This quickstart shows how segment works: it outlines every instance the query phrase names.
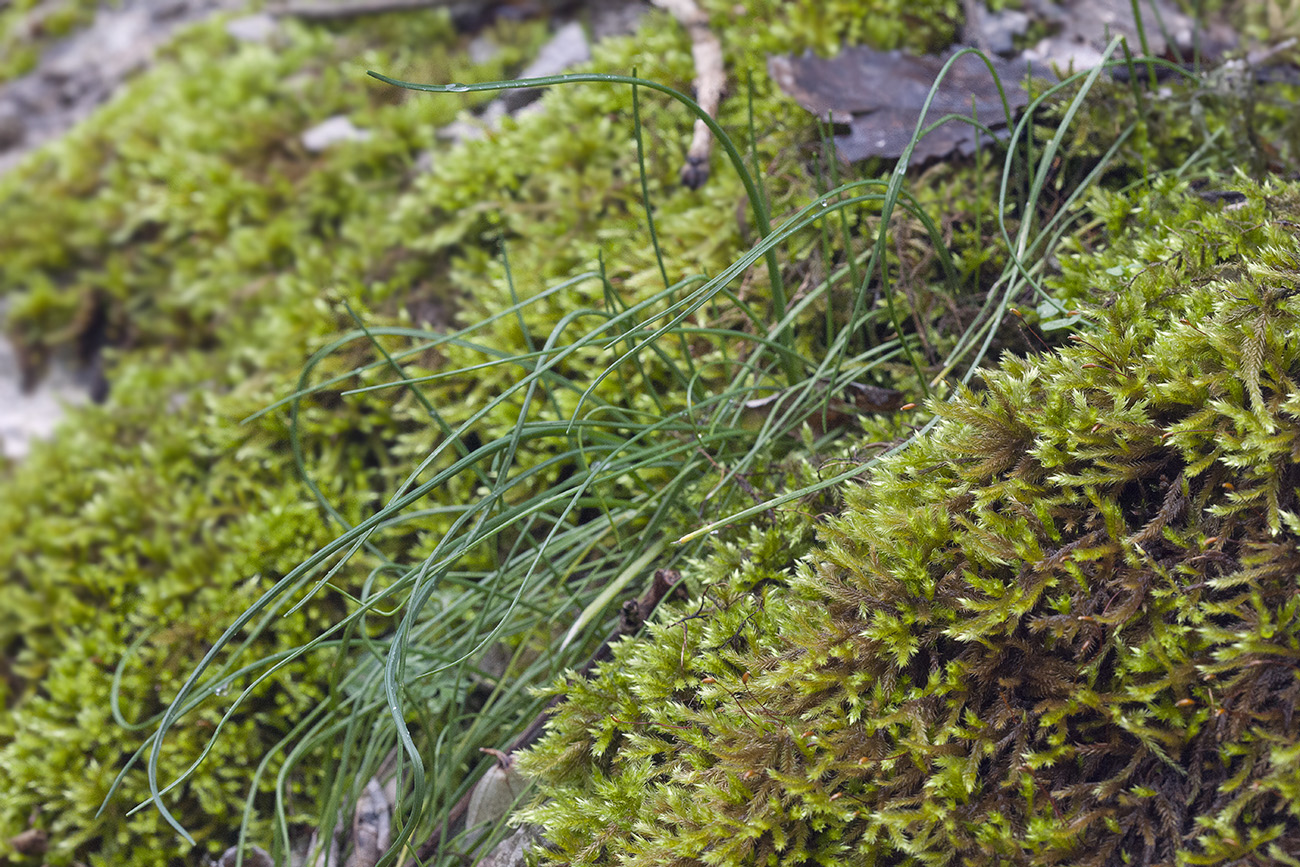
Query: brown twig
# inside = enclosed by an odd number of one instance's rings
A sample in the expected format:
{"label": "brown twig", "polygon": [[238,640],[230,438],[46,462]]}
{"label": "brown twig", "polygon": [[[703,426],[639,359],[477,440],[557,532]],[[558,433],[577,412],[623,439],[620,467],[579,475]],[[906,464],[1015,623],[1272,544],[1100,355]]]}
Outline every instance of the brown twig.
{"label": "brown twig", "polygon": [[[653,4],[670,12],[684,27],[691,39],[695,74],[694,82],[696,101],[711,117],[716,117],[725,85],[725,73],[720,41],[710,28],[707,14],[701,10],[694,0],[652,0]],[[680,176],[683,184],[692,189],[701,187],[709,175],[709,162],[713,141],[712,133],[703,119],[696,119],[693,135]]]}

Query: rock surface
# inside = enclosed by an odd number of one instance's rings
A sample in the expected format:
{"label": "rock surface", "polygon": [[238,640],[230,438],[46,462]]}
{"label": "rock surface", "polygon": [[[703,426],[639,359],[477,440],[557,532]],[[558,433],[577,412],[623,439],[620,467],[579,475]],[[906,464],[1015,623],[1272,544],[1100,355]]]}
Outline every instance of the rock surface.
{"label": "rock surface", "polygon": [[343,143],[369,140],[373,135],[371,131],[357,128],[347,116],[337,115],[327,119],[303,132],[300,138],[304,146],[309,152],[318,153]]}
{"label": "rock surface", "polygon": [[90,402],[88,384],[68,366],[57,361],[51,364],[49,371],[39,388],[27,393],[20,386],[20,368],[16,350],[8,338],[0,334],[0,455],[11,460],[20,460],[28,454],[34,441],[50,437],[63,415],[65,407]]}
{"label": "rock surface", "polygon": [[102,8],[90,27],[50,46],[33,72],[0,85],[0,175],[15,166],[28,152],[61,135],[109,99],[124,81],[147,66],[157,48],[172,38],[177,29],[215,13],[243,7],[247,0],[122,0],[120,5]]}

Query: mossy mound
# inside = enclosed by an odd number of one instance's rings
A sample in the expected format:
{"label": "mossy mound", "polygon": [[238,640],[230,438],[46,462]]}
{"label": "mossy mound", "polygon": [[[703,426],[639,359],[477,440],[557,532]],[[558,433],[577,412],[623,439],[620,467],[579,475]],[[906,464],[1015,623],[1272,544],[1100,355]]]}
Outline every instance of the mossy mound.
{"label": "mossy mound", "polygon": [[569,698],[525,766],[542,778],[544,799],[530,814],[548,830],[550,862],[581,864],[1293,864],[1300,849],[1300,360],[1300,186],[1248,188],[1244,208],[1223,211],[1173,184],[1127,202],[1128,226],[1106,251],[1066,261],[1055,291],[1078,302],[1093,325],[1058,353],[1005,359],[983,388],[942,406],[938,427],[883,464],[821,531],[813,554],[789,565],[798,522],[757,531],[697,570],[708,589],[701,600],[673,609],[645,639],[625,642],[592,680],[561,684]]}
{"label": "mossy mound", "polygon": [[[332,389],[242,426],[240,421],[295,390],[305,360],[360,318],[395,352],[548,291],[519,316],[487,322],[475,335],[486,353],[524,353],[579,307],[603,308],[608,286],[593,278],[559,296],[554,285],[603,258],[622,302],[633,303],[661,281],[642,215],[629,91],[595,86],[558,88],[544,97],[542,112],[508,121],[490,140],[452,149],[435,134],[478,97],[407,96],[363,76],[368,67],[416,80],[476,82],[509,77],[547,36],[544,21],[499,22],[489,34],[502,52],[475,65],[443,9],[324,27],[287,20],[271,44],[238,44],[216,20],[185,32],[113,104],[0,180],[0,291],[9,307],[6,322],[34,379],[48,358],[107,343],[108,403],[72,412],[65,430],[19,465],[0,466],[0,792],[0,863],[179,865],[234,843],[251,789],[250,837],[267,843],[276,792],[296,798],[294,820],[316,821],[325,769],[318,753],[287,768],[281,759],[302,743],[292,728],[330,702],[331,652],[311,652],[259,684],[225,723],[198,775],[173,787],[165,802],[199,844],[187,845],[153,808],[127,813],[150,793],[138,763],[99,811],[114,782],[190,672],[231,622],[288,572],[379,505],[442,435],[426,405],[451,427],[514,384],[519,374],[505,365],[428,386],[427,403],[389,392],[343,398]],[[735,212],[741,185],[722,171],[699,194],[678,188],[676,177],[691,121],[678,105],[642,96],[649,179],[666,255],[675,270],[718,272],[745,247]],[[763,51],[796,51],[858,37],[923,49],[950,41],[955,21],[936,12],[922,28],[900,22],[897,3],[844,2],[829,19],[818,5],[753,0],[749,15],[719,0],[709,4],[742,68],[762,69]],[[362,553],[336,578],[337,595],[315,600],[289,618],[271,612],[250,628],[246,660],[273,659],[313,640],[350,611],[384,560]],[[667,13],[648,14],[640,34],[595,46],[593,69],[641,73],[690,89],[690,40]],[[162,786],[175,779],[198,757],[247,682],[228,668],[211,673],[204,702],[169,734],[157,764]],[[474,499],[477,481],[459,479],[437,491],[437,506],[375,535],[385,555],[404,562],[448,533],[454,509]],[[803,114],[758,78],[759,154],[793,160]],[[375,136],[316,155],[300,145],[302,130],[340,113]],[[362,367],[378,353],[362,332],[310,369],[304,387]],[[406,362],[411,376],[480,363],[484,352],[453,344]],[[778,208],[810,198],[817,179],[803,175],[767,187]],[[24,857],[6,842],[30,826],[49,833],[49,851]],[[518,409],[503,403],[474,434],[487,441],[513,428]],[[640,379],[597,395],[644,408],[653,404]],[[723,113],[727,128],[745,129],[747,101],[734,99]],[[553,459],[548,446],[520,450],[521,471]],[[575,357],[570,373],[580,382],[605,361]],[[517,283],[505,279],[501,242],[508,241]],[[446,697],[436,709],[459,724],[461,707]],[[510,733],[481,730],[483,744],[501,744]],[[432,172],[413,168],[426,149],[435,155]],[[398,338],[383,327],[430,328]],[[452,728],[425,704],[430,726]]]}
{"label": "mossy mound", "polygon": [[[368,518],[452,427],[517,383],[518,370],[481,361],[530,353],[577,311],[635,304],[672,276],[722,270],[752,242],[737,216],[741,182],[722,170],[700,192],[679,189],[677,170],[691,120],[681,106],[642,93],[647,183],[667,265],[662,273],[645,228],[629,91],[594,85],[560,87],[544,97],[542,112],[508,121],[489,139],[449,151],[434,133],[477,97],[405,96],[362,77],[368,66],[411,80],[476,82],[511,75],[546,34],[541,22],[499,23],[492,33],[502,54],[474,65],[443,9],[326,28],[287,21],[270,45],[237,44],[216,21],[190,31],[164,52],[161,64],[80,129],[0,182],[0,201],[13,231],[0,234],[0,292],[34,378],[48,357],[106,343],[109,403],[72,414],[66,431],[19,466],[0,466],[0,560],[9,566],[0,595],[0,863],[38,863],[3,842],[31,824],[51,835],[44,863],[189,864],[234,842],[249,791],[249,837],[266,842],[277,794],[294,804],[286,821],[316,821],[325,779],[345,779],[333,732],[314,753],[294,728],[320,710],[363,729],[344,689],[331,690],[331,653],[310,653],[252,688],[194,776],[183,776],[252,676],[209,669],[201,704],[168,731],[157,761],[166,804],[199,844],[193,852],[152,808],[126,815],[150,790],[137,765],[98,814],[113,780],[223,628],[338,531]],[[830,51],[847,41],[933,50],[952,41],[958,7],[947,0],[839,0],[835,3],[708,0],[737,92],[719,119],[729,131],[750,128],[748,72],[753,71],[754,161],[768,167],[766,189],[774,215],[790,215],[826,186],[804,155],[815,138],[806,118],[764,75],[766,52]],[[937,167],[918,180],[917,202],[941,210],[941,242],[913,220],[887,262],[908,276],[906,318],[933,332],[928,348],[937,360],[961,331],[944,318],[949,293],[974,316],[1004,255],[998,228],[986,219],[998,184],[989,162]],[[323,595],[288,618],[271,609],[245,636],[246,661],[279,659],[353,614],[376,572],[386,581],[445,537],[481,484],[468,473],[437,489],[426,508],[383,528]],[[714,638],[688,637],[702,659],[724,645],[740,665],[751,651],[731,637],[781,620],[797,598],[772,593],[767,610],[754,609],[750,588],[775,588],[812,538],[808,523],[786,517],[710,560],[718,576],[751,563],[729,587],[730,613],[707,621]],[[672,346],[592,392],[612,408],[651,418],[687,399],[664,370],[677,360],[707,372],[698,381],[713,388],[736,362],[736,346],[701,336],[689,348]],[[300,383],[378,384],[382,370],[351,376],[376,359],[474,322],[476,347],[446,342],[406,362],[407,375],[476,371],[425,383],[423,392],[315,393],[286,413],[237,422],[294,390],[305,358],[327,344]],[[688,90],[692,69],[688,36],[663,12],[648,15],[639,35],[595,46],[592,70],[640,73]],[[878,227],[878,212],[866,208],[841,223],[845,241],[813,233],[785,247],[792,279],[831,270]],[[1119,151],[1127,180],[1137,164],[1155,170],[1201,147],[1201,126],[1152,121],[1173,143],[1137,135]],[[521,711],[495,730],[474,718],[481,741],[434,751],[447,769],[437,795],[452,802],[472,775],[480,744],[503,744]],[[462,683],[442,691],[432,677],[418,704],[425,742],[465,728]],[[539,438],[522,444],[515,458],[529,495],[541,496],[571,469],[554,463],[559,444]],[[1109,125],[1088,120],[1056,182],[1067,189],[1110,148]],[[808,309],[798,324],[799,352],[819,358],[835,328],[843,294]],[[315,155],[298,138],[312,124],[341,113],[374,136]],[[748,496],[733,484],[716,496],[712,474],[664,539],[697,527],[701,508],[731,515]],[[606,362],[585,353],[565,366],[554,412],[567,422],[573,398]],[[501,401],[466,439],[508,438],[520,419],[516,404]],[[1139,94],[1122,86],[1090,112],[1111,122],[1131,115]],[[661,475],[618,478],[616,495],[663,487]],[[948,247],[961,282],[940,284],[935,248]],[[645,794],[627,777],[630,796],[609,802],[634,819]],[[764,487],[795,487],[760,454]],[[852,446],[811,441],[804,445],[825,462]],[[864,329],[865,348],[893,338],[894,323]],[[475,550],[457,565],[486,572],[495,553]],[[460,574],[440,598],[450,607],[473,583]],[[613,732],[640,719],[634,704],[610,716]],[[561,652],[547,647],[544,681],[563,666]],[[602,262],[606,279],[563,284]],[[352,312],[372,330],[329,341],[354,323]],[[1205,111],[1204,138],[1229,123]],[[671,639],[657,649],[671,663],[683,648]],[[518,316],[497,316],[518,298],[529,300]],[[765,298],[762,275],[740,293]],[[448,633],[429,632],[430,659]],[[1171,97],[1158,110],[1189,117]],[[433,171],[415,169],[425,151],[433,154]],[[698,688],[697,676],[662,693]]]}

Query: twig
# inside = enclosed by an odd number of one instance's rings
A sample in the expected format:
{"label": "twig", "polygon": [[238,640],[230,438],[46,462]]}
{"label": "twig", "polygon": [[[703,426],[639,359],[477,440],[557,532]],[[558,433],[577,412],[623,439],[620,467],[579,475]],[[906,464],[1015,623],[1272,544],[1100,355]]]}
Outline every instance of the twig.
{"label": "twig", "polygon": [[450,5],[456,0],[354,0],[354,2],[299,2],[273,6],[267,10],[275,17],[294,17],[312,21],[334,20],[347,18],[441,7]]}
{"label": "twig", "polygon": [[[725,85],[725,74],[720,41],[710,28],[707,14],[700,9],[694,0],[652,0],[653,4],[670,12],[686,29],[692,43],[692,55],[696,72],[694,85],[697,103],[711,116],[716,117]],[[692,189],[698,189],[709,177],[709,159],[713,143],[712,134],[703,120],[696,119],[693,135],[680,176],[683,184]]]}

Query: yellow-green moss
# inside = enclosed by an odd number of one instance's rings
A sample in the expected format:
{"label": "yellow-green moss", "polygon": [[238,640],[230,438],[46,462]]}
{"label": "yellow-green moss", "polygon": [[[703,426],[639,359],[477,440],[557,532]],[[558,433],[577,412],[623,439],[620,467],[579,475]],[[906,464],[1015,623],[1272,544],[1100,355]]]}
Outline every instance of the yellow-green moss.
{"label": "yellow-green moss", "polygon": [[592,681],[565,681],[554,692],[567,696],[547,737],[524,764],[544,782],[529,819],[542,823],[554,849],[541,849],[543,862],[560,864],[1168,864],[1291,863],[1300,841],[1297,656],[1300,652],[1300,391],[1298,185],[1243,185],[1247,206],[1227,212],[1170,182],[1125,201],[1139,222],[1097,254],[1066,259],[1058,287],[1092,324],[1058,353],[1004,359],[981,390],[936,407],[945,420],[848,492],[845,511],[820,532],[811,554],[792,568],[780,544],[747,544],[745,561],[724,554],[697,566],[704,597],[666,612],[647,639],[625,641]]}
{"label": "yellow-green moss", "polygon": [[[400,94],[361,77],[363,66],[411,79],[477,81],[507,76],[544,35],[540,24],[502,25],[503,55],[483,66],[468,65],[444,15],[430,11],[352,31],[286,24],[279,43],[239,46],[213,22],[179,39],[156,68],[81,128],[1,181],[0,287],[29,365],[75,345],[92,319],[107,323],[110,405],[74,412],[64,433],[0,481],[0,560],[8,571],[0,597],[0,645],[6,658],[0,759],[0,841],[34,821],[52,834],[48,863],[175,863],[191,857],[151,809],[123,817],[147,789],[135,770],[101,818],[93,817],[107,786],[139,741],[117,728],[108,709],[112,674],[129,646],[117,692],[124,717],[147,725],[214,638],[253,598],[336,533],[326,509],[298,478],[302,471],[348,524],[370,514],[441,434],[409,391],[340,399],[335,391],[314,395],[300,407],[302,460],[292,452],[282,415],[240,427],[237,421],[290,392],[307,354],[353,323],[344,302],[370,324],[419,324],[433,307],[450,324],[468,325],[605,260],[609,284],[594,279],[480,330],[479,340],[494,353],[520,354],[580,305],[604,310],[612,286],[626,305],[658,287],[660,274],[644,231],[628,91],[593,84],[555,89],[537,115],[510,121],[484,141],[450,148],[433,135],[467,103],[459,97]],[[952,37],[957,3],[749,3],[744,16],[720,0],[707,4],[725,43],[734,89],[720,120],[732,131],[747,128],[745,73],[753,73],[758,152],[774,214],[789,213],[813,196],[821,183],[807,153],[817,140],[805,117],[765,76],[765,51],[829,50],[845,40],[867,39],[882,47],[937,48]],[[642,94],[650,191],[670,276],[719,271],[753,241],[737,211],[740,183],[717,162],[711,183],[697,193],[676,186],[677,164],[690,130],[680,106]],[[260,758],[324,693],[325,664],[312,658],[259,689],[227,729],[202,771],[169,802],[209,854],[232,842],[247,781]],[[930,173],[918,194],[924,205],[944,208],[972,305],[985,287],[991,224],[976,228],[992,194],[983,165]],[[654,13],[638,35],[598,46],[591,69],[642,74],[689,90],[689,42],[666,14]],[[427,387],[425,394],[452,424],[512,383],[518,372],[499,368]],[[342,594],[321,599],[258,636],[261,655],[299,646],[351,608]],[[686,399],[652,366],[595,394],[632,412]],[[217,698],[168,737],[161,773],[172,778],[194,758],[224,706]],[[370,141],[311,156],[296,141],[303,129],[337,112],[376,132]],[[432,510],[374,539],[386,556],[400,563],[446,531],[451,519]],[[934,262],[919,255],[909,265],[917,317],[947,341]],[[838,238],[793,241],[785,252],[796,268],[832,267],[846,255]],[[361,338],[314,368],[308,386],[374,359],[374,350]],[[408,366],[411,375],[481,360],[481,354],[451,345]],[[782,524],[777,536],[754,530],[753,547],[806,544],[806,528]],[[728,347],[701,341],[696,364],[725,371],[736,362]],[[484,441],[512,429],[515,407],[507,403],[481,421]],[[290,781],[310,821],[315,780],[309,767]],[[437,506],[462,506],[477,489],[459,481],[438,493]],[[377,554],[337,577],[341,591],[357,592]],[[824,327],[812,318],[797,338],[809,356],[824,346]],[[603,361],[578,356],[567,373],[581,382]],[[848,231],[857,239],[874,229],[870,213],[851,216]],[[551,454],[541,447],[518,458],[524,469],[541,465]],[[265,778],[253,814],[266,817],[272,778]],[[765,277],[755,276],[743,290],[762,307]],[[432,152],[433,172],[421,175],[413,167],[424,149]],[[516,277],[513,291],[504,278],[503,241]],[[561,472],[551,467],[532,483],[541,490]]]}
{"label": "yellow-green moss", "polygon": [[[639,226],[629,132],[606,116],[627,111],[628,94],[593,88],[556,94],[547,115],[500,134],[486,162],[481,144],[450,150],[433,136],[466,103],[459,99],[410,98],[362,77],[363,65],[410,78],[472,81],[505,76],[543,35],[541,24],[500,25],[501,56],[476,68],[459,59],[445,15],[429,11],[353,28],[311,28],[291,22],[271,45],[237,44],[214,22],[190,31],[164,52],[159,65],[79,129],[0,181],[7,228],[0,245],[0,285],[11,304],[9,326],[36,376],[47,356],[76,345],[93,319],[105,323],[111,396],[107,407],[75,411],[60,437],[5,473],[0,509],[5,569],[0,637],[6,661],[0,729],[0,839],[35,823],[51,834],[47,862],[162,864],[189,857],[152,810],[124,816],[146,793],[141,773],[132,771],[101,817],[94,814],[142,734],[124,733],[113,720],[112,694],[125,720],[146,726],[216,635],[277,578],[322,545],[333,532],[315,497],[301,486],[283,422],[271,417],[241,428],[239,420],[287,392],[309,349],[351,323],[335,301],[345,297],[370,320],[402,321],[408,307],[431,302],[468,321],[503,297],[494,256],[500,232],[466,234],[453,226],[496,211],[509,222],[526,294],[605,253],[650,268]],[[426,448],[432,436],[418,406],[384,397],[357,403],[310,402],[301,409],[305,470],[344,518],[357,521],[405,471],[404,456]],[[168,801],[209,853],[232,841],[251,770],[323,693],[312,659],[261,688],[225,730],[204,771]],[[739,248],[734,179],[720,180],[702,198],[667,190],[685,125],[675,110],[649,103],[655,192],[669,201],[662,218],[676,268],[716,270]],[[688,45],[666,16],[653,16],[642,47],[630,38],[602,48],[596,63],[689,82]],[[263,655],[302,644],[342,613],[345,601],[321,601],[259,635]],[[321,156],[305,153],[296,137],[314,122],[341,111],[377,135]],[[173,777],[205,742],[224,705],[214,700],[168,740],[161,772]],[[435,518],[399,532],[385,550],[395,556],[444,524]],[[508,164],[534,181],[522,197],[486,170]],[[415,157],[432,148],[437,172],[411,186]],[[529,325],[548,330],[574,299],[569,297]],[[793,31],[832,38],[833,26],[796,20]],[[513,351],[526,336],[508,328],[488,340]],[[356,353],[322,364],[320,376],[353,366]],[[450,384],[443,405],[464,406],[464,383]],[[368,563],[362,559],[341,585],[355,589]],[[296,790],[313,791],[310,771],[290,778]],[[572,226],[569,241],[555,245],[553,226]],[[472,492],[451,487],[443,496],[453,503]],[[265,816],[269,777],[254,812]]]}

